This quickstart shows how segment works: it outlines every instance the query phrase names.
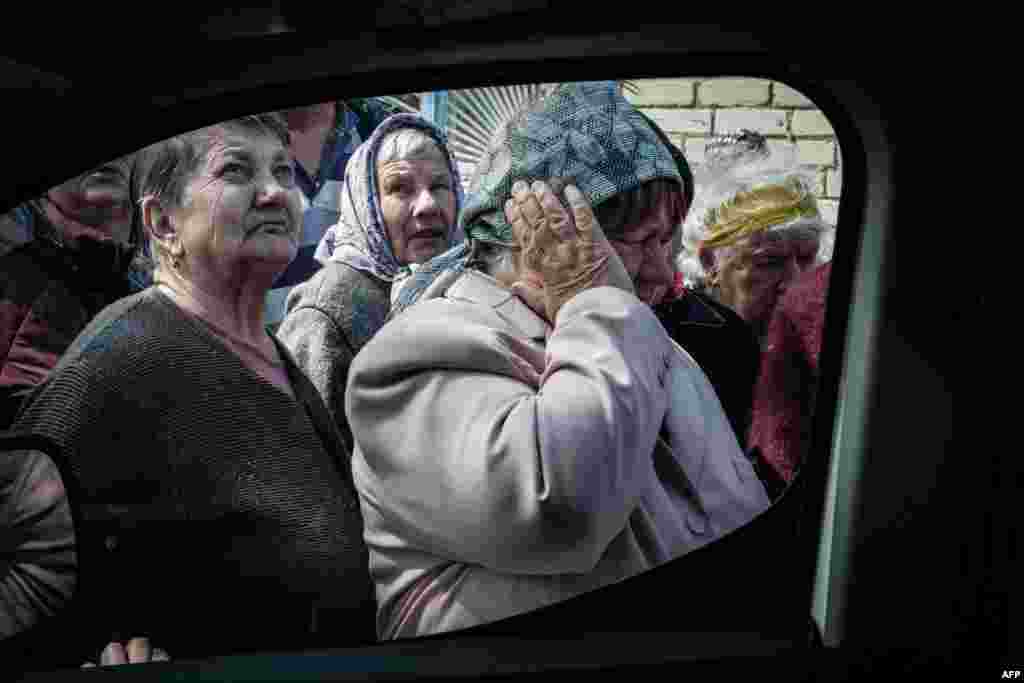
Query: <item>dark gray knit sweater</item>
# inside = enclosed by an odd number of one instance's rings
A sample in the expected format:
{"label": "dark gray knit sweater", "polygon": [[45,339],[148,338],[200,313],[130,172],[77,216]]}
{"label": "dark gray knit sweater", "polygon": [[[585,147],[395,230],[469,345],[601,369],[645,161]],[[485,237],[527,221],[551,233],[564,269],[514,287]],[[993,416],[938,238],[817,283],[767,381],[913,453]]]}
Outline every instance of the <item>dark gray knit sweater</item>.
{"label": "dark gray knit sweater", "polygon": [[85,520],[78,531],[81,571],[77,601],[93,614],[95,631],[86,635],[104,642],[106,627],[128,635],[146,635],[177,658],[250,650],[350,644],[373,639],[373,600],[357,496],[352,486],[349,454],[317,392],[280,345],[296,401],[255,374],[205,328],[154,287],[108,306],[80,334],[47,381],[28,399],[16,425],[18,431],[43,435],[57,442],[82,499],[71,501]]}

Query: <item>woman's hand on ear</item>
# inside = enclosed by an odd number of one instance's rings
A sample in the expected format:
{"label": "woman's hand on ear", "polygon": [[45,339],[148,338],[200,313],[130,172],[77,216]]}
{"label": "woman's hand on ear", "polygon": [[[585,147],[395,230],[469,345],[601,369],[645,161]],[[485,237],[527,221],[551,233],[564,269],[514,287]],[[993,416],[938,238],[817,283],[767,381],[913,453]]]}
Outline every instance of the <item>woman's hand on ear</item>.
{"label": "woman's hand on ear", "polygon": [[619,257],[609,243],[586,198],[574,185],[566,185],[564,194],[568,209],[558,198],[547,183],[536,181],[531,187],[519,180],[513,187],[513,196],[505,205],[506,216],[513,228],[513,234],[522,251],[522,278],[513,288],[526,303],[536,310],[543,299],[544,316],[553,323],[560,308],[575,295],[592,287],[613,286],[632,292],[634,287]]}

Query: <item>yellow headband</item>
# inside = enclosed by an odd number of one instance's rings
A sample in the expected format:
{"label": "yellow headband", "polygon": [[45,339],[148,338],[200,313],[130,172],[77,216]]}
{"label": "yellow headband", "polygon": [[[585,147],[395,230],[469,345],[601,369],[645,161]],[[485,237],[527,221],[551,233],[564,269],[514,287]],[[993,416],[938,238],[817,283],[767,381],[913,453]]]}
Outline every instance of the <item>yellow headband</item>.
{"label": "yellow headband", "polygon": [[709,212],[705,220],[709,237],[701,242],[703,247],[714,248],[731,245],[757,232],[801,217],[816,218],[820,215],[814,198],[799,181],[790,181],[783,184],[764,185],[745,192],[739,192],[732,198]]}

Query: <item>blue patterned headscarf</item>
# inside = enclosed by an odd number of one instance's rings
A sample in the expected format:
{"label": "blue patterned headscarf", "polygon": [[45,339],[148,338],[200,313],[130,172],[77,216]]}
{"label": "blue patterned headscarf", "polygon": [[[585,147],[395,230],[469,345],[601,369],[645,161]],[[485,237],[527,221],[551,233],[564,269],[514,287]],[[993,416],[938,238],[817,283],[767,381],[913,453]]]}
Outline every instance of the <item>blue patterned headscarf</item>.
{"label": "blue patterned headscarf", "polygon": [[[595,208],[614,196],[631,191],[650,180],[665,179],[678,181],[692,202],[692,175],[685,158],[656,126],[623,97],[614,81],[564,83],[521,111],[505,126],[497,132],[475,171],[466,206],[460,217],[460,226],[470,239],[512,245],[514,240],[503,209],[515,181],[570,177]],[[458,245],[421,266],[402,287],[393,305],[392,317],[416,302],[440,275],[466,269],[471,244]]]}
{"label": "blue patterned headscarf", "polygon": [[[463,206],[462,185],[458,170],[448,149],[443,131],[416,114],[396,114],[384,120],[357,150],[347,164],[340,202],[340,216],[338,222],[327,230],[317,247],[314,257],[323,264],[329,261],[341,262],[388,282],[393,282],[407,272],[407,266],[398,262],[393,251],[382,213],[376,172],[377,156],[382,141],[389,134],[399,129],[414,128],[421,130],[433,139],[447,161],[455,197],[456,218]],[[450,227],[448,244],[462,242],[462,233],[457,222]]]}

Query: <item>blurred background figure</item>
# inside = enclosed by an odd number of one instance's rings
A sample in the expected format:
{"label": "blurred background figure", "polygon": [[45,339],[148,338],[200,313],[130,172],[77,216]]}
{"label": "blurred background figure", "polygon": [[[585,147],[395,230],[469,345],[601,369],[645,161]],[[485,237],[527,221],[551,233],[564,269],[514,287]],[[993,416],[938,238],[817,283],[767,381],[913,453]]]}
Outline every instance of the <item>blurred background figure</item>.
{"label": "blurred background figure", "polygon": [[0,259],[0,430],[10,426],[26,393],[45,379],[75,337],[100,310],[120,298],[139,290],[150,276],[144,257],[140,254],[141,232],[134,223],[130,188],[134,154],[89,171],[54,188],[41,197],[21,205],[4,217],[10,248]]}
{"label": "blurred background figure", "polygon": [[769,319],[780,295],[799,274],[822,261],[822,237],[832,229],[821,217],[813,192],[813,178],[796,165],[793,150],[773,156],[763,135],[750,131],[744,131],[737,135],[721,136],[708,144],[705,163],[695,179],[697,191],[693,208],[684,226],[683,237],[685,253],[680,259],[680,268],[688,282],[734,310],[751,328],[763,345]]}
{"label": "blurred background figure", "polygon": [[280,112],[287,124],[291,138],[290,150],[295,160],[297,185],[303,196],[303,229],[297,256],[274,284],[267,301],[267,322],[274,330],[284,317],[286,299],[292,287],[309,279],[322,266],[314,257],[314,252],[327,229],[339,220],[341,188],[348,162],[357,149],[387,117],[402,110],[380,98],[352,98],[293,108]]}
{"label": "blurred background figure", "polygon": [[813,192],[813,177],[796,163],[795,148],[783,148],[773,154],[764,136],[744,129],[740,134],[720,136],[708,143],[705,164],[695,176],[697,190],[693,208],[683,225],[683,251],[676,260],[685,285],[720,305],[716,312],[723,320],[742,321],[748,330],[746,340],[735,334],[729,338],[736,342],[711,353],[731,355],[731,361],[710,366],[708,375],[716,375],[716,388],[723,387],[723,401],[728,401],[731,420],[773,498],[785,487],[778,468],[765,460],[765,453],[747,443],[752,417],[753,394],[762,366],[762,353],[768,346],[768,326],[778,302],[797,277],[819,264],[830,254],[834,229],[822,219]]}
{"label": "blurred background figure", "polygon": [[803,274],[792,283],[777,305],[769,325],[760,371],[753,397],[752,420],[747,447],[759,450],[762,459],[773,471],[775,477],[786,484],[790,483],[804,460],[809,448],[819,372],[819,360],[824,324],[831,263],[826,263]]}

